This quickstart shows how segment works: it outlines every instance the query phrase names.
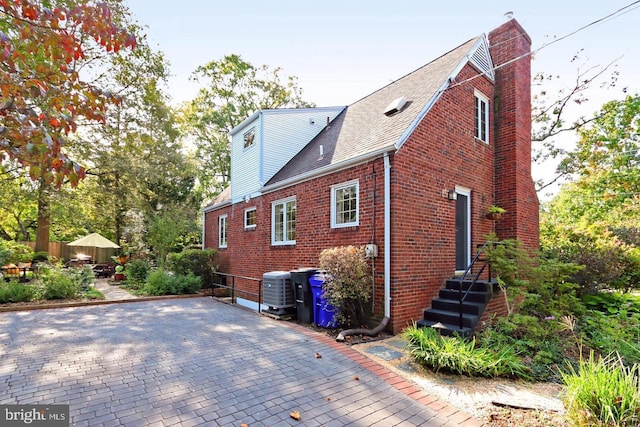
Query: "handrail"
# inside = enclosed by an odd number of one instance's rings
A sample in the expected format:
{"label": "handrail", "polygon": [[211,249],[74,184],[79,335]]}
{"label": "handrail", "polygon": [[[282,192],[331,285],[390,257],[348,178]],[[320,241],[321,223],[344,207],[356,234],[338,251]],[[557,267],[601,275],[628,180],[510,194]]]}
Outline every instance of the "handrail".
{"label": "handrail", "polygon": [[463,303],[471,290],[477,282],[486,268],[488,267],[488,278],[490,282],[492,279],[492,275],[490,262],[485,259],[483,264],[473,278],[471,283],[467,288],[463,295],[462,291],[463,283],[467,277],[473,270],[474,265],[480,260],[480,256],[484,253],[489,246],[502,244],[503,242],[487,241],[479,249],[471,262],[462,275],[458,277],[459,315],[459,329],[463,330]]}
{"label": "handrail", "polygon": [[237,291],[246,295],[257,296],[258,302],[258,313],[261,313],[262,297],[263,290],[262,287],[263,283],[262,279],[255,278],[251,277],[219,272],[215,272],[215,276],[231,277],[231,286],[216,283],[211,286],[213,297],[213,287],[223,288],[231,290],[231,300],[234,304],[236,299],[235,296],[236,289],[235,282],[236,278],[244,280],[254,281],[258,282],[258,288],[257,292],[253,292],[242,290]]}

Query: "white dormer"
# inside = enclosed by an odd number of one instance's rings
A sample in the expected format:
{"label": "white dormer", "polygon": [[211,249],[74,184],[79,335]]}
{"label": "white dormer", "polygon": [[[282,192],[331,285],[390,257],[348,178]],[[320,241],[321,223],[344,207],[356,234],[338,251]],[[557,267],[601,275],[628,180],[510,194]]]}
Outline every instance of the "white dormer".
{"label": "white dormer", "polygon": [[287,109],[260,110],[249,117],[229,132],[231,140],[231,202],[236,203],[248,199],[254,195],[259,193],[263,185],[271,178],[321,131],[330,122],[346,107],[326,107],[324,108]]}

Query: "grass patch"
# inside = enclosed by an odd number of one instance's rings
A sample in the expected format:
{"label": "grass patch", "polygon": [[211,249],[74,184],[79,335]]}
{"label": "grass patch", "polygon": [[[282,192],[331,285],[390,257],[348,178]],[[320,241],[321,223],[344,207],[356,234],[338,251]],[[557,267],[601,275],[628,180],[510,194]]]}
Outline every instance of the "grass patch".
{"label": "grass patch", "polygon": [[105,295],[101,292],[95,288],[91,287],[88,288],[88,289],[83,292],[83,297],[89,299],[99,300],[103,300],[105,299]]}
{"label": "grass patch", "polygon": [[568,373],[563,374],[563,380],[566,386],[566,392],[564,400],[570,422],[578,426],[594,426],[637,427],[640,423],[640,365],[625,366],[620,358],[615,354],[605,358],[595,358],[592,351],[589,360],[580,362],[577,372],[572,366]]}
{"label": "grass patch", "polygon": [[437,372],[441,370],[456,374],[475,377],[512,377],[530,379],[529,370],[520,360],[511,347],[504,347],[497,351],[482,347],[477,347],[475,338],[468,340],[458,337],[442,337],[433,328],[418,328],[414,325],[405,330],[404,334],[408,341],[408,348],[413,358],[419,363],[432,369]]}

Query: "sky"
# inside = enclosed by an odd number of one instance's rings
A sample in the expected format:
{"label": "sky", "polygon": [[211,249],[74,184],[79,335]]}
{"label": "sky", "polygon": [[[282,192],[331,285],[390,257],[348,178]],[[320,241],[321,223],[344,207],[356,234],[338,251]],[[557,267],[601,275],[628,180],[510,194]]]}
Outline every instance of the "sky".
{"label": "sky", "polygon": [[[168,89],[174,105],[194,98],[199,86],[188,79],[197,67],[228,54],[237,54],[255,66],[281,67],[284,75],[296,76],[305,100],[323,106],[349,105],[381,87],[409,73],[477,35],[486,34],[506,21],[505,14],[510,11],[532,38],[533,59],[532,72],[543,72],[560,77],[548,89],[555,91],[574,86],[579,73],[596,71],[610,65],[607,77],[614,70],[620,73],[616,88],[606,89],[595,85],[589,92],[590,102],[574,107],[570,114],[591,116],[606,101],[624,97],[623,87],[630,94],[640,93],[640,1],[626,0],[595,1],[557,0],[518,1],[514,0],[456,1],[398,0],[328,0],[312,2],[303,0],[246,0],[239,2],[224,0],[127,0],[132,15],[145,29],[150,45],[164,53],[171,66],[172,75]],[[609,18],[604,18],[630,5],[619,14]]]}

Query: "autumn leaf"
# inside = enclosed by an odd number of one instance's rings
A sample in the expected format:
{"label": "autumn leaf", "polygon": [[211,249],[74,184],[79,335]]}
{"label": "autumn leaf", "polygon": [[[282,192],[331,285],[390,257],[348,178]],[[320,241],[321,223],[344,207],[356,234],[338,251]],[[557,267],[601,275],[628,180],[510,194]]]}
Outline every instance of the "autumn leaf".
{"label": "autumn leaf", "polygon": [[298,410],[297,410],[290,413],[290,417],[298,421],[300,420],[300,414]]}
{"label": "autumn leaf", "polygon": [[315,356],[315,358],[322,358],[322,356],[318,353],[316,351]]}

